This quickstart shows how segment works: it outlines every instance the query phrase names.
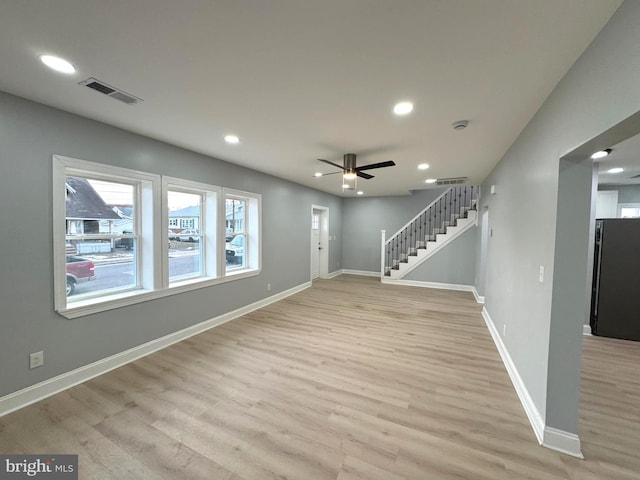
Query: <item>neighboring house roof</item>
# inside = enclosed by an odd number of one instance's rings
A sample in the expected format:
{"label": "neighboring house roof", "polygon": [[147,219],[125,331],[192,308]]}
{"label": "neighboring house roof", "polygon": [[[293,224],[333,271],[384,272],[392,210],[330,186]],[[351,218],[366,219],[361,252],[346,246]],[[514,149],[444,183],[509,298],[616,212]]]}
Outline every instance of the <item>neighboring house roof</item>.
{"label": "neighboring house roof", "polygon": [[119,216],[120,217],[124,219],[132,219],[133,217],[133,207],[129,206],[111,205],[111,207]]}
{"label": "neighboring house roof", "polygon": [[189,206],[178,210],[169,211],[169,217],[200,217],[200,206]]}
{"label": "neighboring house roof", "polygon": [[86,179],[71,177],[67,177],[66,182],[67,191],[66,208],[66,218],[71,219],[89,219],[93,220],[116,219],[120,218],[102,199],[99,195]]}

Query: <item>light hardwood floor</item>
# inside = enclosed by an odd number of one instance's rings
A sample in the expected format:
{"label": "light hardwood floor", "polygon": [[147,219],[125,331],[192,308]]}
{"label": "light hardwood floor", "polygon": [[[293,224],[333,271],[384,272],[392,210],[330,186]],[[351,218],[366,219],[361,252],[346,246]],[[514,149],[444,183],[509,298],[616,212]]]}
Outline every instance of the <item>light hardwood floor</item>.
{"label": "light hardwood floor", "polygon": [[596,338],[585,339],[581,436],[586,460],[582,461],[539,447],[471,293],[382,285],[378,279],[343,275],[331,280],[319,280],[309,289],[9,415],[0,418],[0,453],[79,453],[81,479],[101,479],[344,480],[458,479],[489,480],[577,480],[640,479],[640,344]]}

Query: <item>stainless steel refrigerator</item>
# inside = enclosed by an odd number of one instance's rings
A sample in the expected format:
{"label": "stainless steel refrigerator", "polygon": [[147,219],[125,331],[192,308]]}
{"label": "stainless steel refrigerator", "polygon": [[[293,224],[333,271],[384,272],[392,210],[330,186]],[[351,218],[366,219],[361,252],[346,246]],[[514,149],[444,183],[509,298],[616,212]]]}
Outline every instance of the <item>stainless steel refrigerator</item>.
{"label": "stainless steel refrigerator", "polygon": [[596,226],[592,298],[591,305],[591,327],[593,335],[640,341],[640,219],[597,219]]}

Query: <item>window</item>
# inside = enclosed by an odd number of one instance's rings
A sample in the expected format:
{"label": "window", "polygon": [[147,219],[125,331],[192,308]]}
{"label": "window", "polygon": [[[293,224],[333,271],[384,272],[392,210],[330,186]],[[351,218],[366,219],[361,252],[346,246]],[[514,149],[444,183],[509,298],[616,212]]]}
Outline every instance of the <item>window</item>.
{"label": "window", "polygon": [[155,248],[153,234],[153,219],[154,215],[153,190],[159,188],[159,176],[64,157],[54,156],[53,178],[54,182],[54,239],[55,308],[60,312],[76,309],[81,311],[89,306],[157,289],[158,283],[154,277],[153,258]]}
{"label": "window", "polygon": [[178,219],[182,229],[176,232],[169,229],[163,230],[168,232],[166,263],[168,274],[168,286],[182,285],[186,281],[213,279],[222,275],[217,268],[217,200],[219,196],[219,188],[214,186],[170,177],[163,177],[163,201],[166,201],[167,222],[170,227],[172,219]]}
{"label": "window", "polygon": [[65,316],[71,318],[232,280],[257,275],[260,271],[260,213],[261,196],[181,179],[157,175],[54,155],[53,160],[53,224],[55,310]]}
{"label": "window", "polygon": [[[202,271],[202,258],[201,249],[204,245],[204,240],[200,230],[189,228],[178,233],[175,241],[170,246],[169,250],[168,263],[169,281],[182,278],[196,276],[200,276]],[[190,215],[200,219],[203,201],[202,194],[190,193],[180,191],[170,190],[167,192],[168,198],[169,216],[176,212],[181,212],[188,211]]]}
{"label": "window", "polygon": [[225,199],[225,235],[226,239],[225,258],[226,272],[231,273],[246,270],[260,269],[260,205],[261,199],[260,195],[228,189],[224,189]]}
{"label": "window", "polygon": [[319,230],[320,226],[320,215],[316,213],[313,213],[312,216],[312,227],[310,227],[314,230]]}
{"label": "window", "polygon": [[618,206],[618,218],[640,218],[640,203],[619,203]]}
{"label": "window", "polygon": [[226,236],[229,240],[226,246],[226,263],[227,269],[244,268],[246,258],[244,254],[246,234],[245,222],[246,202],[245,198],[240,198],[227,196],[225,199],[225,210],[227,230],[226,231]]}
{"label": "window", "polygon": [[[87,176],[66,176],[65,185],[73,187],[73,192],[68,190],[65,204],[66,230],[65,238],[66,244],[66,287],[69,303],[91,296],[99,296],[113,291],[137,288],[139,276],[136,259],[139,241],[139,228],[135,221],[135,210],[138,203],[138,183],[125,183],[124,179],[118,182],[101,180]],[[101,273],[99,282],[94,274],[96,263]],[[118,253],[116,257],[106,255],[114,251]]]}

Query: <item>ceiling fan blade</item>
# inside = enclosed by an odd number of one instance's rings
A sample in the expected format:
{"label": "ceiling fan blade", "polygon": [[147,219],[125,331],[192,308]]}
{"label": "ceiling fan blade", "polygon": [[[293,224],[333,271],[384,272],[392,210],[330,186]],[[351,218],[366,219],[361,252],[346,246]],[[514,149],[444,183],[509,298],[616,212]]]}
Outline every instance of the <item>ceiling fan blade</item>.
{"label": "ceiling fan blade", "polygon": [[334,166],[341,169],[341,170],[345,170],[344,166],[340,165],[324,159],[319,159],[317,160],[327,164]]}
{"label": "ceiling fan blade", "polygon": [[[321,177],[337,174],[343,174],[343,173],[341,170],[340,172],[336,172],[324,173],[319,177]],[[316,177],[315,174],[314,177]]]}
{"label": "ceiling fan blade", "polygon": [[361,166],[356,168],[356,171],[368,170],[373,169],[386,167],[395,166],[395,162],[393,161],[387,161],[383,162],[378,163]]}
{"label": "ceiling fan blade", "polygon": [[358,171],[358,169],[356,169],[356,173],[358,177],[360,177],[364,179],[369,179],[374,178],[374,176],[369,174]]}

